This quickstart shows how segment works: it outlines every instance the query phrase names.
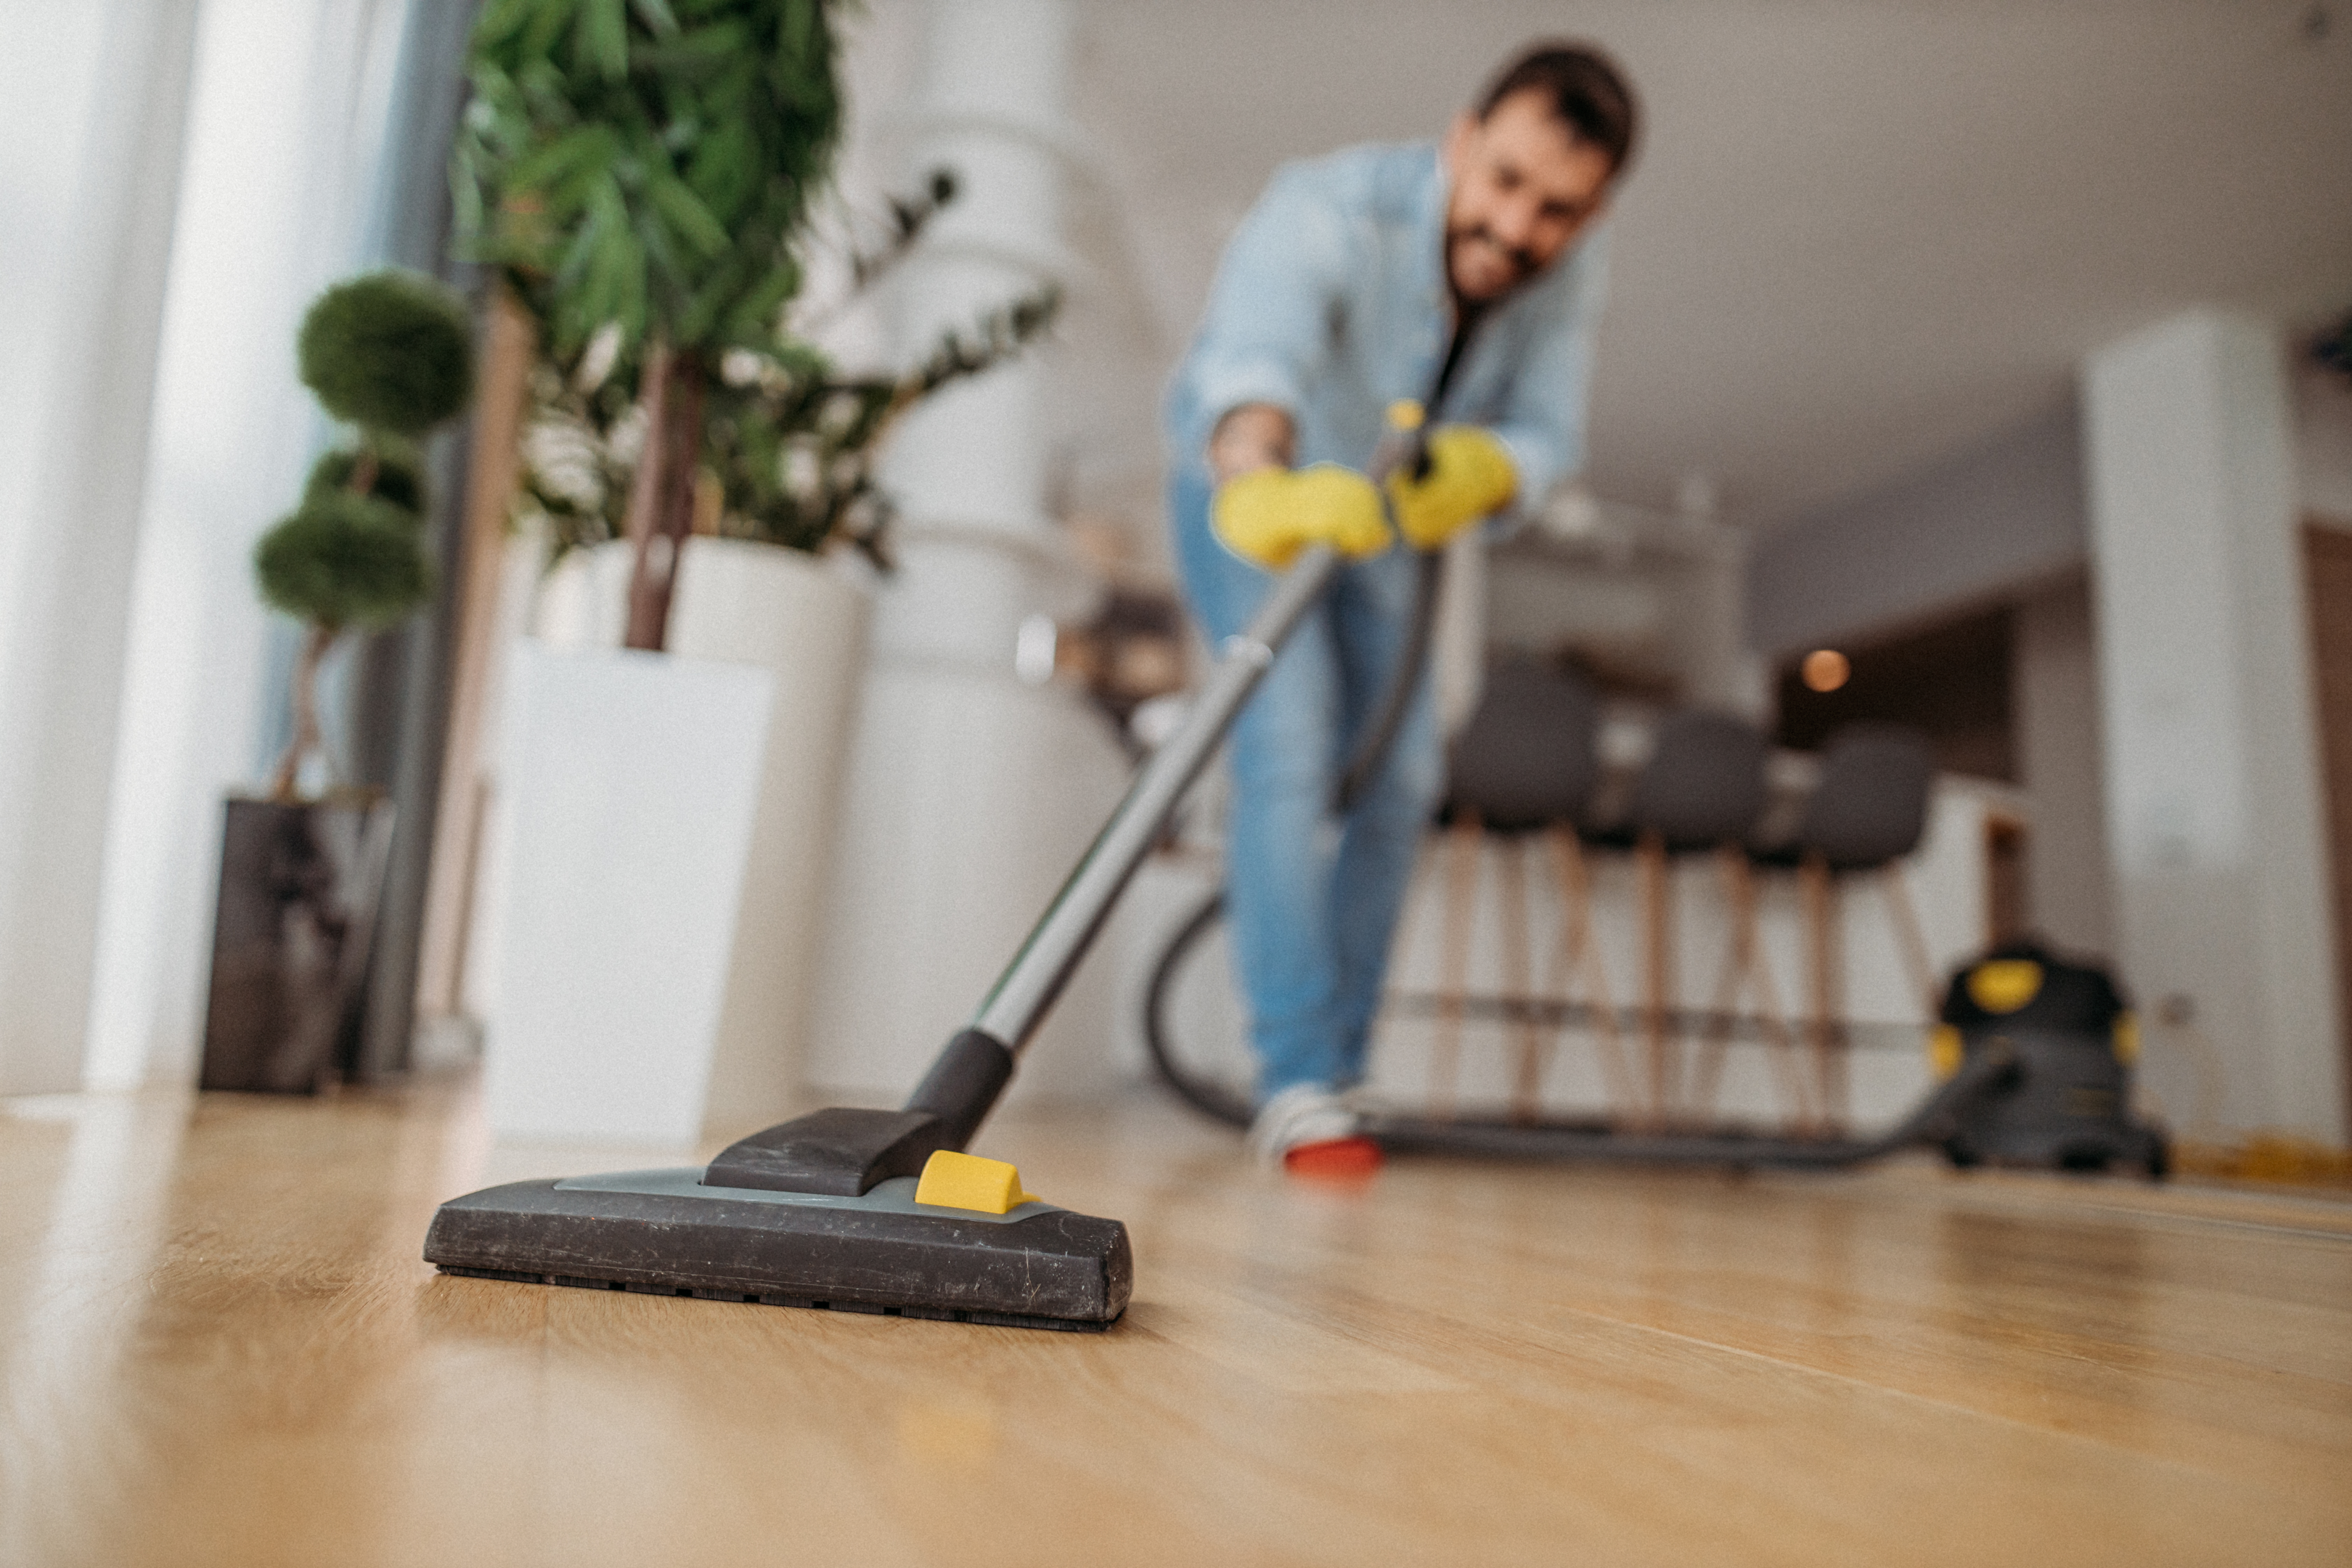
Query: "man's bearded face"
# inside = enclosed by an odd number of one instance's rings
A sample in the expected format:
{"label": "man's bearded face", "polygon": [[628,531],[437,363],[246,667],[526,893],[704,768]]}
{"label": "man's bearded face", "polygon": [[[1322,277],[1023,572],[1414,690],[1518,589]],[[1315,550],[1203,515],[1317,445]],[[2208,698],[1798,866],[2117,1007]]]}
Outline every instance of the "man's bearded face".
{"label": "man's bearded face", "polygon": [[1604,151],[1578,138],[1537,90],[1528,89],[1507,96],[1482,121],[1467,114],[1457,120],[1445,142],[1444,158],[1450,183],[1445,236],[1448,279],[1456,296],[1470,303],[1490,303],[1542,271],[1584,231],[1604,210],[1613,167]]}

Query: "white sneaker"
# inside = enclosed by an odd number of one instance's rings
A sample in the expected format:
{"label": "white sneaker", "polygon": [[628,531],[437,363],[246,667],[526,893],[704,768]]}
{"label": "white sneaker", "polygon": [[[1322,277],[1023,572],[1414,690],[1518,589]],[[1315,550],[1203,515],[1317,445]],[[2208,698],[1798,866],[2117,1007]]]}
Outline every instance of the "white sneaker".
{"label": "white sneaker", "polygon": [[1361,1118],[1341,1097],[1321,1085],[1299,1084],[1276,1093],[1257,1111],[1247,1138],[1252,1152],[1265,1164],[1280,1163],[1291,1150],[1306,1145],[1353,1139],[1360,1135]]}

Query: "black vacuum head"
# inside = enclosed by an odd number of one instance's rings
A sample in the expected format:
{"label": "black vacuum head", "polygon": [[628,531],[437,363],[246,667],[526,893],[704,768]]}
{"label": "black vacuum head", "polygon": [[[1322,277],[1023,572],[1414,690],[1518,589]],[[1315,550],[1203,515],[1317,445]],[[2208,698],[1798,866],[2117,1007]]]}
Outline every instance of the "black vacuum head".
{"label": "black vacuum head", "polygon": [[[741,1164],[740,1144],[709,1166],[510,1184],[450,1200],[435,1215],[424,1257],[448,1273],[529,1282],[1022,1327],[1100,1331],[1121,1316],[1131,1290],[1132,1258],[1124,1225],[1054,1207],[1021,1194],[1014,1172],[1001,1212],[917,1201],[918,1177],[887,1173],[908,1161],[908,1113],[832,1110],[809,1118],[832,1166],[851,1156],[878,1178],[858,1192],[813,1173],[805,1183],[831,1192],[717,1184]],[[876,1140],[894,1156],[877,1163],[844,1134],[845,1123],[871,1117]],[[769,1152],[789,1142],[790,1122],[759,1136]]]}

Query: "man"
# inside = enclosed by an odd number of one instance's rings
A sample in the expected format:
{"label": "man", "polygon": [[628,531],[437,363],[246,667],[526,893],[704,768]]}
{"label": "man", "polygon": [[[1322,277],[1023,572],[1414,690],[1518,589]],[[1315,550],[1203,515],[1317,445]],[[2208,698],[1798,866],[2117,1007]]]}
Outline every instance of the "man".
{"label": "man", "polygon": [[1171,522],[1188,599],[1213,642],[1243,629],[1287,562],[1309,542],[1328,541],[1351,559],[1280,655],[1234,731],[1227,873],[1232,931],[1260,1070],[1254,1147],[1293,1166],[1378,1160],[1342,1094],[1360,1078],[1393,929],[1423,829],[1442,785],[1442,752],[1429,681],[1424,678],[1381,769],[1343,819],[1332,799],[1339,772],[1402,649],[1412,592],[1411,551],[1392,548],[1379,494],[1364,472],[1395,400],[1435,403],[1424,475],[1391,480],[1394,513],[1412,549],[1433,549],[1480,520],[1538,504],[1553,482],[1580,467],[1592,336],[1604,283],[1602,215],[1632,157],[1638,112],[1613,64],[1591,47],[1545,44],[1510,62],[1440,143],[1360,147],[1281,169],[1226,248],[1203,321],[1168,395]]}

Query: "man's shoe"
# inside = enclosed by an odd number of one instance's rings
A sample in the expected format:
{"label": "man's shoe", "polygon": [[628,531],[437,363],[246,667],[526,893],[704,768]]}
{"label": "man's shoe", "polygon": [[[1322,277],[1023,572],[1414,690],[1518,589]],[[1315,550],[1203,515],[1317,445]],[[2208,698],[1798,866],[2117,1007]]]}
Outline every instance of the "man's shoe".
{"label": "man's shoe", "polygon": [[1249,1133],[1249,1145],[1259,1159],[1301,1175],[1357,1177],[1377,1171],[1383,1158],[1377,1143],[1361,1134],[1360,1115],[1340,1097],[1321,1085],[1295,1085],[1270,1098],[1257,1113]]}

